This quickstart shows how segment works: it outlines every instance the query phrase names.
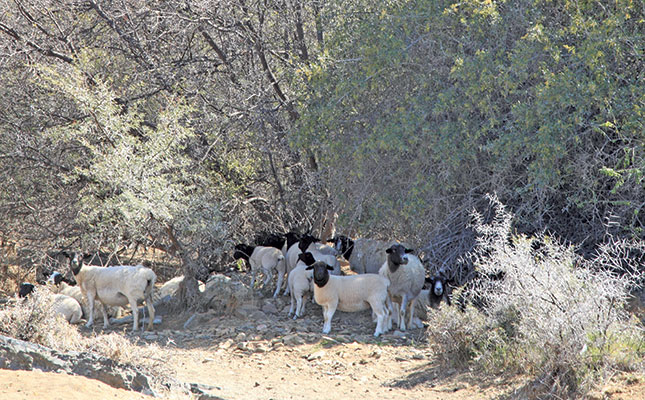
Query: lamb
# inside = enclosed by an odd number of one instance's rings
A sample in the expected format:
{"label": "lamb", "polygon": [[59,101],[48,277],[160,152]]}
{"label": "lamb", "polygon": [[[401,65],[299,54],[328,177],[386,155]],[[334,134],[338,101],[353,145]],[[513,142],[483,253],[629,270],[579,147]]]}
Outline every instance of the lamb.
{"label": "lamb", "polygon": [[[62,294],[55,294],[53,298],[52,307],[53,311],[63,316],[67,322],[74,324],[78,323],[82,317],[82,311],[80,303],[75,299],[69,296]],[[20,284],[19,293],[19,297],[25,298],[33,292],[35,288],[33,284],[26,282]]]}
{"label": "lamb", "polygon": [[[418,257],[409,253],[414,251],[400,244],[396,244],[385,250],[388,255],[386,260],[380,269],[379,274],[389,280],[390,284],[388,291],[389,295],[388,306],[392,307],[392,303],[398,303],[395,308],[391,309],[393,318],[397,323],[401,332],[406,330],[405,318],[408,307],[410,313],[408,325],[412,326],[412,322],[414,317],[414,309],[417,298],[423,287],[425,279],[425,270]],[[390,319],[388,326],[392,323]]]}
{"label": "lamb", "polygon": [[137,303],[144,299],[149,313],[148,329],[152,331],[155,311],[152,299],[152,294],[157,275],[150,269],[141,265],[133,266],[121,265],[123,266],[101,267],[84,264],[84,257],[79,253],[75,253],[70,256],[70,268],[83,294],[87,298],[89,305],[89,319],[85,327],[92,327],[94,320],[94,304],[97,299],[101,304],[101,309],[104,321],[104,329],[110,326],[105,306],[119,306],[123,307],[129,304],[133,315],[133,331],[138,330],[138,312]]}
{"label": "lamb", "polygon": [[75,299],[71,297],[64,294],[54,294],[53,310],[62,315],[69,323],[74,324],[78,323],[82,317],[82,309],[80,303]]}
{"label": "lamb", "polygon": [[255,246],[251,246],[243,244],[237,244],[233,256],[236,259],[243,259],[247,261],[251,268],[252,273],[251,286],[253,288],[258,269],[262,269],[263,274],[265,275],[264,286],[268,285],[272,278],[274,270],[277,274],[277,281],[276,288],[273,294],[273,298],[276,298],[281,289],[286,271],[285,258],[281,251],[274,247]]}
{"label": "lamb", "polygon": [[[340,264],[334,255],[323,253],[317,250],[319,246],[312,245],[319,240],[311,235],[305,233],[297,244],[297,246],[290,246],[287,255],[287,273],[289,274],[295,267],[298,261],[299,254],[306,251],[310,251],[316,260],[325,262],[334,267],[333,275],[340,275]],[[289,294],[289,287],[287,284],[284,294]]]}
{"label": "lamb", "polygon": [[386,331],[386,325],[389,318],[387,303],[389,283],[387,279],[379,275],[374,274],[335,276],[328,273],[335,268],[317,260],[313,265],[306,267],[306,270],[313,270],[314,288],[314,297],[316,302],[323,307],[323,313],[324,323],[322,332],[326,334],[330,332],[332,319],[336,309],[347,312],[355,312],[365,310],[371,307],[372,311],[376,316],[377,322],[374,336],[378,336]]}
{"label": "lamb", "polygon": [[349,262],[351,270],[359,274],[370,273],[379,273],[380,268],[386,260],[386,254],[385,250],[397,242],[388,242],[379,240],[362,238],[353,240],[343,235],[338,235],[328,240],[327,243],[333,243],[334,249]]}
{"label": "lamb", "polygon": [[304,311],[304,304],[303,299],[305,294],[310,291],[313,291],[312,285],[313,273],[306,270],[306,267],[311,265],[316,262],[314,257],[311,252],[307,252],[299,254],[298,259],[299,260],[295,268],[288,274],[288,284],[291,297],[291,304],[288,316],[293,316],[294,320],[303,315]]}

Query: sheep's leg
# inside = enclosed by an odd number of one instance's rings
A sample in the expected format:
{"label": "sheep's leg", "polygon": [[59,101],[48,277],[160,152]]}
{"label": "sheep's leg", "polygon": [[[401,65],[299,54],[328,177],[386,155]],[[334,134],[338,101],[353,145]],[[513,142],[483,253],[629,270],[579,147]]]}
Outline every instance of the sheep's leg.
{"label": "sheep's leg", "polygon": [[276,290],[274,291],[273,298],[276,298],[281,288],[283,279],[284,279],[284,274],[279,271],[278,270],[278,274],[276,286]]}
{"label": "sheep's leg", "polygon": [[377,323],[374,335],[376,337],[385,332],[384,329],[385,319],[387,314],[386,307],[387,307],[384,301],[382,302],[377,302],[374,304],[370,304],[372,311],[376,316]]}
{"label": "sheep's leg", "polygon": [[109,320],[106,309],[105,305],[101,302],[99,302],[100,308],[104,321],[103,328],[106,329],[109,327]]}
{"label": "sheep's leg", "polygon": [[331,321],[335,312],[337,305],[337,303],[331,303],[323,306],[323,312],[324,322],[323,329],[322,333],[327,334],[330,332],[331,328]]}
{"label": "sheep's leg", "polygon": [[[297,308],[295,308],[295,297],[293,293],[291,293],[290,298],[291,301],[290,305],[290,309],[288,315],[291,316],[295,313],[297,314]],[[294,315],[294,320],[297,316],[298,315]]]}
{"label": "sheep's leg", "polygon": [[136,332],[138,329],[138,308],[136,299],[128,296],[128,300],[132,311],[133,319],[133,332]]}
{"label": "sheep's leg", "polygon": [[303,292],[300,297],[300,307],[298,310],[298,315],[300,318],[303,314],[304,316],[305,302],[305,295]]}
{"label": "sheep's leg", "polygon": [[412,329],[416,326],[413,324],[414,312],[415,307],[416,303],[416,297],[410,301],[409,307],[410,309],[410,314],[408,322],[408,327],[410,327]]}
{"label": "sheep's leg", "polygon": [[89,309],[89,318],[85,326],[88,328],[92,326],[94,321],[94,309],[95,293],[94,293],[90,291],[86,293],[87,301],[88,299]]}
{"label": "sheep's leg", "polygon": [[148,326],[148,330],[153,330],[153,326],[155,315],[155,311],[152,299],[152,295],[150,293],[150,295],[146,297],[145,302],[146,300],[146,306],[148,310],[149,318]]}
{"label": "sheep's leg", "polygon": [[265,277],[263,284],[263,287],[267,287],[267,286],[270,282],[272,278],[272,270],[270,269],[266,270],[263,270]]}
{"label": "sheep's leg", "polygon": [[402,332],[406,330],[405,318],[406,314],[406,307],[408,300],[407,296],[405,293],[402,297],[398,319],[399,319],[399,328]]}
{"label": "sheep's leg", "polygon": [[295,296],[296,298],[297,305],[296,306],[296,315],[297,317],[301,317],[302,316],[303,308],[303,295],[302,291]]}
{"label": "sheep's leg", "polygon": [[253,290],[254,288],[255,282],[257,271],[257,269],[252,269],[252,278],[250,284],[251,289]]}

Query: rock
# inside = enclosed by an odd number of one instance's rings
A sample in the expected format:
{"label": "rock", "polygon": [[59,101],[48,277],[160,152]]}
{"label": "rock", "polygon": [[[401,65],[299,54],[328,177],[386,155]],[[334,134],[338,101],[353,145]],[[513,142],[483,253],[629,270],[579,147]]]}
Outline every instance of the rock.
{"label": "rock", "polygon": [[286,336],[283,339],[283,343],[288,346],[292,346],[301,345],[305,343],[305,342],[299,335],[294,333]]}
{"label": "rock", "polygon": [[323,350],[321,350],[306,356],[306,360],[311,362],[312,361],[317,360],[323,358],[326,354],[327,353]]}
{"label": "rock", "polygon": [[267,314],[278,314],[279,311],[275,305],[270,303],[266,303],[262,308],[262,311]]}
{"label": "rock", "polygon": [[234,281],[230,278],[220,274],[214,274],[207,280],[199,305],[205,308],[212,309],[221,314],[232,314],[244,304],[252,303],[253,299],[253,294],[251,290],[241,282]]}
{"label": "rock", "polygon": [[147,394],[155,394],[150,384],[151,379],[134,368],[123,364],[119,364],[110,359],[90,353],[80,353],[76,352],[62,353],[47,347],[0,335],[0,368],[14,370],[30,370],[37,369],[44,371],[62,372],[98,380],[111,386],[117,388],[132,390]]}

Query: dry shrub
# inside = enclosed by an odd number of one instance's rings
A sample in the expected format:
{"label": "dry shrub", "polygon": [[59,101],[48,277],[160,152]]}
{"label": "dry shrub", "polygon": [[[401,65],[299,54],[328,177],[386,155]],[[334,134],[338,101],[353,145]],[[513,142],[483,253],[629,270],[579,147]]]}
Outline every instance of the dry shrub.
{"label": "dry shrub", "polygon": [[164,360],[167,352],[155,344],[149,344],[145,346],[138,346],[125,337],[117,333],[102,334],[89,337],[83,336],[74,325],[70,325],[63,317],[53,311],[53,304],[54,296],[48,288],[37,286],[32,295],[25,299],[17,299],[5,309],[0,311],[0,334],[45,346],[61,352],[77,351],[82,352],[91,352],[111,359],[119,363],[131,366],[162,381],[172,380],[172,373]]}
{"label": "dry shrub", "polygon": [[617,274],[612,265],[603,265],[601,255],[590,261],[579,258],[572,247],[561,244],[549,236],[541,234],[531,237],[511,235],[511,216],[495,198],[490,198],[496,209],[496,217],[488,224],[482,224],[480,215],[475,214],[473,218],[478,244],[472,256],[477,269],[483,273],[494,275],[501,271],[506,275],[503,280],[475,286],[470,296],[480,299],[478,312],[471,306],[462,314],[443,308],[438,312],[431,314],[429,333],[444,353],[443,358],[454,364],[474,366],[488,371],[501,369],[534,375],[543,396],[567,396],[586,393],[594,384],[614,370],[642,370],[645,353],[645,336],[641,325],[624,310],[630,289],[642,282],[642,272],[633,271],[629,274]]}

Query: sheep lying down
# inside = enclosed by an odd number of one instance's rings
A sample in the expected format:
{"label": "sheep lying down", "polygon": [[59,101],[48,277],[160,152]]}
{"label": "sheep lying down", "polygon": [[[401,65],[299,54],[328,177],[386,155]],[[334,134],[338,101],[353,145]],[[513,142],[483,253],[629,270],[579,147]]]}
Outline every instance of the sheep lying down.
{"label": "sheep lying down", "polygon": [[305,270],[313,270],[314,284],[314,300],[323,307],[323,316],[324,320],[323,333],[329,333],[331,329],[331,321],[336,310],[347,312],[357,312],[371,308],[376,317],[377,323],[374,336],[378,336],[386,331],[386,326],[389,319],[389,312],[386,304],[387,300],[389,281],[379,275],[373,274],[338,276],[329,274],[334,268],[319,260]]}

